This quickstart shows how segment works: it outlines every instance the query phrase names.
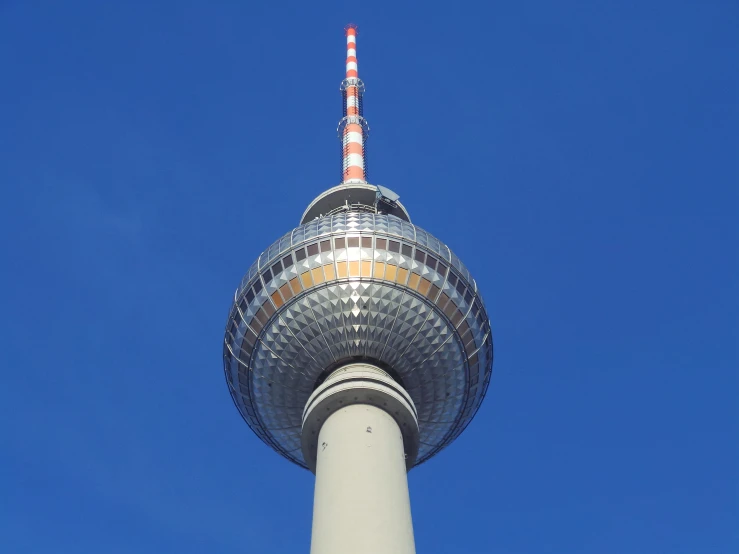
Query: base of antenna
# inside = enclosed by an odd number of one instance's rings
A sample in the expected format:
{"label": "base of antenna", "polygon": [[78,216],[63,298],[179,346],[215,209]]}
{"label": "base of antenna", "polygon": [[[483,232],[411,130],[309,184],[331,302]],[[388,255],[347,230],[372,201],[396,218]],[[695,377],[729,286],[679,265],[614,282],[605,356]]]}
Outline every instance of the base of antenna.
{"label": "base of antenna", "polygon": [[378,186],[370,184],[365,181],[352,179],[344,182],[324,192],[313,200],[303,214],[300,224],[304,224],[317,218],[325,216],[342,207],[360,204],[369,209],[360,209],[356,211],[371,211],[395,216],[405,221],[411,221],[408,213],[401,203],[396,199],[392,205],[384,205],[377,209]]}

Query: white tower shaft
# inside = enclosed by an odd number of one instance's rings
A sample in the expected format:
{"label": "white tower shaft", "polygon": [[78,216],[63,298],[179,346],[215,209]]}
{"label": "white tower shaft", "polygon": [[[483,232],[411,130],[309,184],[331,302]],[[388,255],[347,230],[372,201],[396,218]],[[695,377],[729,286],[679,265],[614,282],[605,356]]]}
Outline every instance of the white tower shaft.
{"label": "white tower shaft", "polygon": [[314,503],[311,554],[415,554],[414,540],[406,469],[414,463],[418,447],[418,426],[415,406],[406,391],[385,372],[368,363],[355,363],[336,370],[311,395],[304,410],[302,437],[304,455],[316,477]]}
{"label": "white tower shaft", "polygon": [[334,413],[325,421],[319,433],[311,548],[311,554],[392,554],[415,554],[415,549],[402,434],[396,421],[382,409],[370,405],[356,404],[345,407]]}

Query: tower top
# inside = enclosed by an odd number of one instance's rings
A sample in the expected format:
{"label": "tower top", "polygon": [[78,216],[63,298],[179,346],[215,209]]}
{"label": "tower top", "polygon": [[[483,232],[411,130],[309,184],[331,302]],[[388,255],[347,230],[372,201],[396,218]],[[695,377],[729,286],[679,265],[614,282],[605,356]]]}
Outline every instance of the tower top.
{"label": "tower top", "polygon": [[343,101],[343,118],[339,121],[338,132],[342,145],[342,182],[346,184],[351,183],[366,183],[365,146],[369,131],[369,126],[363,116],[363,100],[364,86],[358,75],[357,46],[357,30],[356,25],[349,25],[345,28],[346,40],[346,69],[345,78],[340,87]]}

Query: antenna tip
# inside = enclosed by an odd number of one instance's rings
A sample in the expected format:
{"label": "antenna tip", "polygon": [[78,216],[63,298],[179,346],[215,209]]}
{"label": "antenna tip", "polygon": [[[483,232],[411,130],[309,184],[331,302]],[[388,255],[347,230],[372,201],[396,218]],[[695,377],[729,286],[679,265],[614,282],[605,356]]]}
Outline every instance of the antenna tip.
{"label": "antenna tip", "polygon": [[358,27],[356,24],[351,23],[347,25],[344,27],[347,36],[352,35],[357,35]]}

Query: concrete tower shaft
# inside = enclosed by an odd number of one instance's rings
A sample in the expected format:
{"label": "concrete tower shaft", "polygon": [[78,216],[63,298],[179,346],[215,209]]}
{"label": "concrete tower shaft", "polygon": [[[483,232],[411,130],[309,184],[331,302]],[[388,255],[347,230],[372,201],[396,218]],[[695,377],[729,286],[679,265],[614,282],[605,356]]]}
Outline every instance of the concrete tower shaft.
{"label": "concrete tower shaft", "polygon": [[302,435],[304,455],[316,475],[311,554],[374,554],[380,552],[411,554],[415,551],[406,470],[412,466],[418,449],[418,425],[415,407],[408,393],[384,371],[372,364],[363,363],[346,365],[334,371],[312,394],[304,411]]}

